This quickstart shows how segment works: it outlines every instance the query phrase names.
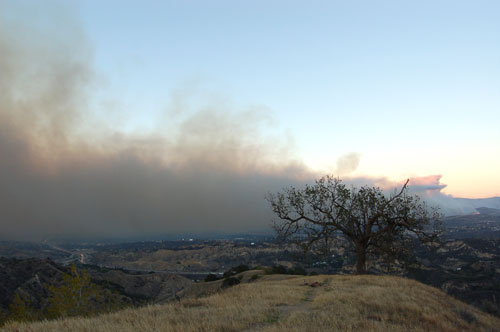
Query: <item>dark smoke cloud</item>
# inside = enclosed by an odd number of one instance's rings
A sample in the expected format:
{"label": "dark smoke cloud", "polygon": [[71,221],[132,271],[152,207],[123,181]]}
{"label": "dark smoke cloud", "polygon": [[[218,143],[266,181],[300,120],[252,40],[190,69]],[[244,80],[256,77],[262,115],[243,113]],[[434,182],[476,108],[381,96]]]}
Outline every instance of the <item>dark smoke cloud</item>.
{"label": "dark smoke cloud", "polygon": [[[262,133],[269,120],[268,111],[258,107],[236,112],[223,105],[211,104],[189,110],[182,94],[177,94],[158,131],[146,134],[125,134],[112,129],[112,124],[97,124],[86,107],[94,78],[89,49],[83,36],[75,29],[60,34],[49,27],[16,23],[5,19],[0,23],[0,236],[7,238],[25,238],[38,239],[51,235],[149,236],[153,234],[192,231],[255,231],[268,229],[271,216],[264,197],[267,192],[314,177],[309,170],[293,158],[289,142]],[[184,104],[188,110],[178,108]]]}
{"label": "dark smoke cloud", "polygon": [[[125,133],[113,129],[113,123],[102,123],[93,118],[88,107],[90,95],[95,84],[90,47],[73,19],[65,15],[49,15],[50,20],[23,20],[22,24],[0,14],[0,237],[11,239],[41,239],[47,236],[60,235],[139,237],[178,232],[227,232],[268,230],[272,216],[264,195],[285,187],[310,183],[319,176],[293,157],[293,144],[278,134],[271,135],[266,129],[272,124],[268,111],[261,106],[235,111],[224,103],[210,103],[194,106],[190,104],[190,91],[180,90],[174,93],[164,119],[158,125],[158,130],[147,134]],[[430,184],[422,182],[412,188],[419,193],[434,193],[433,200],[449,206],[454,199],[441,193],[439,179]],[[359,163],[359,154],[349,154],[340,158],[337,167],[338,175],[344,176],[356,169]],[[398,185],[384,178],[356,178],[348,181],[356,186],[369,184],[391,189]]]}

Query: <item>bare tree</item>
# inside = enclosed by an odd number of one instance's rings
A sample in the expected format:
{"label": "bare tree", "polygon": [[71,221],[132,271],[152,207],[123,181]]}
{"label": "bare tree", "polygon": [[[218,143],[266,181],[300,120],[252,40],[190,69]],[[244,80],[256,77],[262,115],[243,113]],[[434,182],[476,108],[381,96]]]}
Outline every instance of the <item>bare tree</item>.
{"label": "bare tree", "polygon": [[352,187],[348,188],[340,179],[327,176],[316,181],[314,185],[306,185],[305,189],[288,188],[275,194],[269,194],[266,198],[271,204],[272,209],[279,219],[274,222],[274,228],[280,238],[307,246],[310,246],[319,241],[327,241],[340,232],[353,243],[356,253],[356,273],[361,274],[366,273],[366,262],[369,255],[374,255],[396,258],[399,253],[411,251],[409,242],[417,240],[425,244],[432,244],[437,242],[442,231],[441,216],[436,208],[428,208],[417,196],[408,194],[408,180],[399,191],[395,191],[392,195],[386,196],[380,188],[365,186],[358,188]]}

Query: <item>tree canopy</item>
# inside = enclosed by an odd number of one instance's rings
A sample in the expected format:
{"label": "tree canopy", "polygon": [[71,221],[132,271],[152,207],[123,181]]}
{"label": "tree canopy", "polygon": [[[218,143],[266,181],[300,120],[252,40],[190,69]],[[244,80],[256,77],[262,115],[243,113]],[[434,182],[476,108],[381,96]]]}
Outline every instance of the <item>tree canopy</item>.
{"label": "tree canopy", "polygon": [[369,255],[383,256],[387,258],[395,258],[411,251],[410,242],[417,240],[424,244],[433,244],[437,242],[442,231],[441,216],[437,208],[430,208],[416,196],[408,193],[408,181],[398,190],[387,196],[379,187],[364,186],[359,188],[346,186],[340,179],[327,176],[316,181],[314,185],[306,185],[304,189],[287,188],[277,193],[272,193],[267,196],[273,211],[279,219],[274,222],[274,228],[281,239],[298,243],[306,247],[318,242],[332,239],[336,233],[341,232],[353,245],[356,252],[356,273],[361,274],[366,273],[366,262]]}

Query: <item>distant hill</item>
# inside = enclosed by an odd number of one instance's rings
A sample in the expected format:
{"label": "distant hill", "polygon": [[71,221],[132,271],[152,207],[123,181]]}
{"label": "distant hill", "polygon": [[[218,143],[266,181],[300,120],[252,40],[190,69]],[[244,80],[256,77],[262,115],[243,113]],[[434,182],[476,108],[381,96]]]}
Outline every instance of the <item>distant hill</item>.
{"label": "distant hill", "polygon": [[64,261],[68,259],[71,255],[65,252],[59,250],[55,250],[51,247],[46,244],[40,243],[25,242],[15,241],[0,241],[0,257],[8,257],[22,259],[31,258],[35,258],[44,259],[49,257],[53,260],[58,261]]}
{"label": "distant hill", "polygon": [[477,208],[483,208],[483,207],[496,209],[500,209],[500,197],[492,197],[490,198],[473,199],[467,198],[454,198],[455,201],[470,210],[477,210]]}
{"label": "distant hill", "polygon": [[311,277],[276,275],[250,277],[249,282],[230,287],[203,297],[189,297],[171,303],[121,311],[90,318],[78,318],[30,323],[10,323],[4,327],[4,331],[140,331],[427,331],[499,331],[500,319],[486,314],[447,295],[438,289],[405,278],[382,276],[349,276],[343,275],[329,276],[323,275]]}
{"label": "distant hill", "polygon": [[136,298],[140,298],[145,300],[149,303],[162,303],[176,298],[177,294],[190,287],[193,283],[191,280],[179,275],[161,272],[142,274],[136,275],[128,274],[123,271],[117,270],[111,270],[104,272],[97,273],[90,270],[91,276],[96,280],[113,283],[120,286],[123,293]]}
{"label": "distant hill", "polygon": [[500,209],[500,197],[483,198],[479,199],[463,198],[459,198],[446,195],[432,195],[421,197],[431,206],[435,206],[439,207],[441,213],[442,213],[446,216],[453,216],[468,215],[476,213],[478,208],[483,208],[483,207],[496,209]]}
{"label": "distant hill", "polygon": [[478,207],[480,208],[476,208],[476,211],[482,215],[495,216],[500,216],[500,209],[484,207]]}

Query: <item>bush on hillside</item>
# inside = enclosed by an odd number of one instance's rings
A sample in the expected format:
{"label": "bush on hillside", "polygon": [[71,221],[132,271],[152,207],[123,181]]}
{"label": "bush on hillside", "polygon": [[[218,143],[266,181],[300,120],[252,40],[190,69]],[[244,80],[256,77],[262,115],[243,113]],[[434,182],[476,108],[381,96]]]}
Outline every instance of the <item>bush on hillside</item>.
{"label": "bush on hillside", "polygon": [[307,271],[302,267],[301,266],[297,266],[288,270],[288,274],[295,275],[307,275]]}
{"label": "bush on hillside", "polygon": [[17,292],[9,308],[9,313],[8,320],[17,321],[31,321],[45,319],[55,319],[76,316],[90,316],[106,312],[114,311],[123,308],[126,304],[122,302],[119,293],[110,291],[97,284],[92,282],[88,273],[84,270],[78,270],[74,263],[70,270],[70,274],[64,274],[62,282],[57,285],[44,285],[50,295],[47,299],[46,304],[43,308],[36,308],[31,302],[29,298]]}
{"label": "bush on hillside", "polygon": [[223,277],[226,278],[236,275],[236,274],[244,272],[250,270],[250,268],[246,265],[242,264],[235,267],[233,267],[225,272],[224,271]]}
{"label": "bush on hillside", "polygon": [[265,269],[266,274],[280,274],[301,275],[307,275],[307,272],[304,268],[300,266],[296,266],[288,269],[287,267],[280,265],[276,265]]}
{"label": "bush on hillside", "polygon": [[280,265],[276,265],[271,268],[271,273],[269,274],[286,274],[287,272],[287,268],[284,266]]}
{"label": "bush on hillside", "polygon": [[228,277],[223,280],[222,286],[223,288],[227,288],[238,284],[240,283],[240,280],[236,278],[232,277]]}
{"label": "bush on hillside", "polygon": [[215,281],[220,279],[216,276],[217,275],[210,273],[212,274],[208,274],[205,278],[204,281],[206,282],[210,282]]}

